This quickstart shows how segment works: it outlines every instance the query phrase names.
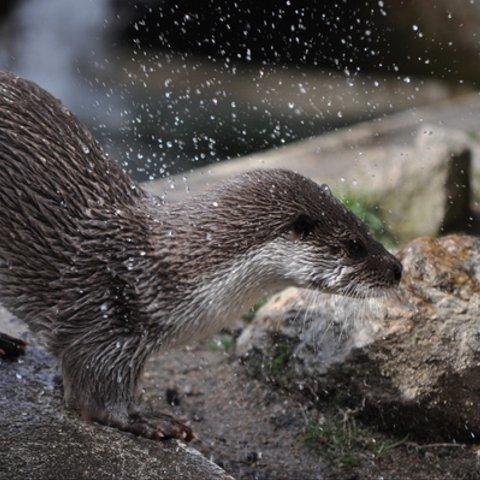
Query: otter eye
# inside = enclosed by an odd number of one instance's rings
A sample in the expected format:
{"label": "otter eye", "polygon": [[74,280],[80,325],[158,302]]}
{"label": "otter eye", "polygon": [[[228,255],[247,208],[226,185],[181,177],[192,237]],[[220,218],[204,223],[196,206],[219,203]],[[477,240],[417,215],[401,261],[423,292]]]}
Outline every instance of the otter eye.
{"label": "otter eye", "polygon": [[315,227],[316,223],[314,219],[309,216],[305,214],[300,214],[295,220],[291,226],[291,230],[295,239],[299,239],[303,240],[309,236],[313,231]]}
{"label": "otter eye", "polygon": [[346,251],[348,255],[352,258],[356,260],[360,260],[366,257],[368,252],[365,246],[361,241],[357,240],[348,240],[345,244]]}

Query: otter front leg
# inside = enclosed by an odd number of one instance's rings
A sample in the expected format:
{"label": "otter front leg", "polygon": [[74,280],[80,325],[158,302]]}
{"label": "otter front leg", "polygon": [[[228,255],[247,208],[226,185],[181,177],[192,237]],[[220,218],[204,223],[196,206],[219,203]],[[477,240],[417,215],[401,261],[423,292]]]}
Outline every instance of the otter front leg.
{"label": "otter front leg", "polygon": [[14,359],[23,354],[24,354],[27,343],[19,339],[17,339],[6,334],[0,333],[0,358]]}
{"label": "otter front leg", "polygon": [[66,404],[79,411],[83,419],[92,420],[150,439],[162,439],[177,438],[187,441],[193,440],[193,434],[190,428],[166,414],[161,414],[148,416],[140,412],[135,404],[135,399],[139,381],[147,355],[144,345],[129,336],[112,343],[99,343],[94,339],[80,344],[75,342],[62,353],[61,360]]}

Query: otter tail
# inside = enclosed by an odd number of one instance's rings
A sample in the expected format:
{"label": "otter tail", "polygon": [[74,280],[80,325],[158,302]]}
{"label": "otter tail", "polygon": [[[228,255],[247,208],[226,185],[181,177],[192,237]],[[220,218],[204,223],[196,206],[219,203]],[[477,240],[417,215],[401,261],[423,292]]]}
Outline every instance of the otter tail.
{"label": "otter tail", "polygon": [[6,334],[0,333],[0,358],[10,359],[14,359],[24,354],[27,343],[21,340],[12,337]]}

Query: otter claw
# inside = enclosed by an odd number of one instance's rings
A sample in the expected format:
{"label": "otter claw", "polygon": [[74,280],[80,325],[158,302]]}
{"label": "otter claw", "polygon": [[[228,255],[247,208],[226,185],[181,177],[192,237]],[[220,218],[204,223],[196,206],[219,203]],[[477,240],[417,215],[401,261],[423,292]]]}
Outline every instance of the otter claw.
{"label": "otter claw", "polygon": [[157,440],[178,439],[188,442],[192,441],[195,437],[191,429],[186,425],[177,420],[173,417],[167,414],[160,414],[147,418],[139,414],[135,414],[130,417],[131,419],[128,425],[125,426],[124,430],[128,431],[138,436]]}

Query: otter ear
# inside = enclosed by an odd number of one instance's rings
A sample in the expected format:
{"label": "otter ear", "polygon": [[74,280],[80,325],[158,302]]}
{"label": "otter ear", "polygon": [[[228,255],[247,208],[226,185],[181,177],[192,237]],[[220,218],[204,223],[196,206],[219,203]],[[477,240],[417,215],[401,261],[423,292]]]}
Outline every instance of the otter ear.
{"label": "otter ear", "polygon": [[307,238],[311,234],[314,229],[316,225],[316,221],[311,217],[307,214],[301,212],[294,220],[291,225],[290,229],[290,233],[293,240],[303,240]]}

